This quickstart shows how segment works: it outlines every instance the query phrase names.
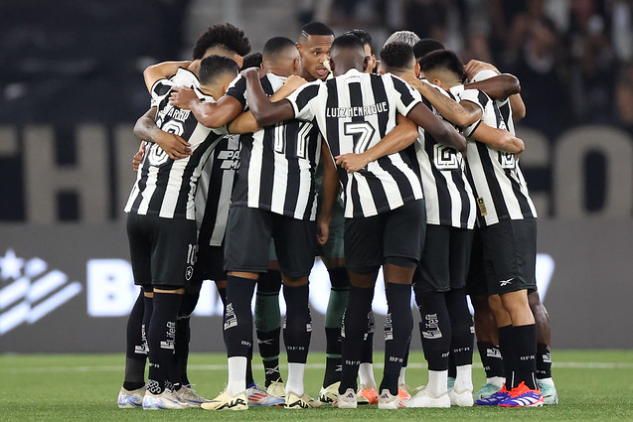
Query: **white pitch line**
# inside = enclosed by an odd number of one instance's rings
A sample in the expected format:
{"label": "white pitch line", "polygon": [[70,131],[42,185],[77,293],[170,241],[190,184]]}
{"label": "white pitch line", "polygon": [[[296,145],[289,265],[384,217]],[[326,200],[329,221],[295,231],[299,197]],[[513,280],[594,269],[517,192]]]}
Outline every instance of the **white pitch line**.
{"label": "white pitch line", "polygon": [[[11,373],[45,373],[68,372],[103,372],[124,371],[123,365],[97,366],[39,367],[17,368],[3,368],[1,372],[6,374]],[[598,369],[633,369],[633,363],[617,363],[595,362],[554,362],[552,367],[559,368]],[[189,370],[212,371],[227,371],[227,365],[189,365]],[[317,370],[321,370],[325,369],[325,364],[317,363],[306,365],[306,369]],[[414,369],[427,369],[426,364],[418,363],[410,363],[407,368]],[[385,365],[381,363],[374,363],[374,369],[382,369]],[[473,368],[482,368],[481,363],[474,363]],[[280,368],[287,369],[287,365],[279,364]]]}

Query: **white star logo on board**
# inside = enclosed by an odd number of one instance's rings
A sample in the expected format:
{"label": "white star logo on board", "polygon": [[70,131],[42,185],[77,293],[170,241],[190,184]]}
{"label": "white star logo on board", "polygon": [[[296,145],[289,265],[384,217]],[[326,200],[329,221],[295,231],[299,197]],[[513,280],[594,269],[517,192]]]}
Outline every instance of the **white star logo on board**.
{"label": "white star logo on board", "polygon": [[24,259],[17,258],[13,249],[8,249],[6,252],[4,257],[0,257],[0,276],[5,280],[12,279],[17,279],[21,277],[21,270],[24,265]]}

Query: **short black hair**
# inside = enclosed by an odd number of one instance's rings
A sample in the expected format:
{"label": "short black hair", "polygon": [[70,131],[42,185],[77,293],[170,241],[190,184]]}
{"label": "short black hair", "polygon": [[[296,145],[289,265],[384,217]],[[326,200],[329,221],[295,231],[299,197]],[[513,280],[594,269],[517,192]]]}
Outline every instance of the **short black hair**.
{"label": "short black hair", "polygon": [[311,22],[304,25],[301,29],[301,35],[307,38],[309,36],[334,36],[333,30],[325,24],[320,22]]}
{"label": "short black hair", "polygon": [[230,73],[236,76],[239,72],[239,67],[235,61],[227,57],[216,55],[210,55],[201,61],[199,73],[199,77],[201,84],[211,83],[217,77],[225,73]]}
{"label": "short black hair", "polygon": [[371,35],[366,31],[361,29],[353,29],[349,31],[348,31],[341,35],[353,35],[358,37],[362,41],[364,45],[370,45],[370,49],[373,53],[373,48],[372,39]]}
{"label": "short black hair", "polygon": [[334,39],[331,47],[331,51],[337,48],[357,48],[363,51],[364,55],[364,44],[357,36],[353,35],[342,35]]}
{"label": "short black hair", "polygon": [[381,62],[391,69],[405,69],[411,66],[411,64],[415,59],[413,51],[410,45],[402,42],[395,42],[386,45],[380,52]]}
{"label": "short black hair", "polygon": [[464,67],[461,61],[455,53],[449,50],[438,50],[427,54],[420,60],[420,65],[422,72],[427,72],[438,68],[442,68],[452,72],[459,76],[459,80],[463,80],[464,74]]}
{"label": "short black hair", "polygon": [[266,56],[275,54],[280,53],[286,50],[291,48],[296,50],[296,45],[293,41],[288,38],[284,37],[273,37],[266,42],[263,49],[263,55]]}
{"label": "short black hair", "polygon": [[245,35],[243,31],[236,27],[228,23],[226,24],[217,24],[211,27],[197,39],[193,49],[193,59],[196,60],[203,58],[206,51],[210,48],[216,46],[220,46],[241,56],[247,55],[251,50],[251,46],[249,40]]}
{"label": "short black hair", "polygon": [[243,62],[242,69],[246,69],[255,67],[257,68],[261,67],[262,59],[262,54],[258,52],[254,53],[252,53],[246,56],[244,56]]}
{"label": "short black hair", "polygon": [[418,61],[427,54],[434,51],[440,50],[444,50],[445,48],[443,44],[437,40],[430,38],[424,38],[419,41],[413,46],[413,50],[415,57]]}

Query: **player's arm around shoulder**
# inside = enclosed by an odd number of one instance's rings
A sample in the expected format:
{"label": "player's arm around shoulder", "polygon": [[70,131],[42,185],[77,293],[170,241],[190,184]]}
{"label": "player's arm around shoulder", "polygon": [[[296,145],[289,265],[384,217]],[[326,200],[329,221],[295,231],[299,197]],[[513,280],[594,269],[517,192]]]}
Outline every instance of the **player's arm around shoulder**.
{"label": "player's arm around shoulder", "polygon": [[246,80],[249,107],[253,114],[257,123],[261,127],[268,126],[294,117],[294,111],[290,103],[287,101],[272,102],[266,95],[262,87],[257,69],[249,69],[243,72],[243,75]]}

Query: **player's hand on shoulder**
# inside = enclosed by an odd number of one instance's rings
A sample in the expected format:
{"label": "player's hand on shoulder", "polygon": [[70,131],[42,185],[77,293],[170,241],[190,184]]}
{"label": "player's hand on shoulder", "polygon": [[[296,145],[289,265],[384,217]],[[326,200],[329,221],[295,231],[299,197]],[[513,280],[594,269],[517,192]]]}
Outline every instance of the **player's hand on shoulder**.
{"label": "player's hand on shoulder", "polygon": [[251,67],[241,71],[240,73],[244,78],[248,78],[249,76],[253,77],[257,77],[259,79],[263,78],[267,73],[268,72],[259,67]]}
{"label": "player's hand on shoulder", "polygon": [[192,155],[192,151],[189,147],[191,146],[185,139],[177,135],[168,132],[160,131],[159,135],[156,136],[156,142],[168,155],[171,159],[176,160],[188,157]]}
{"label": "player's hand on shoulder", "polygon": [[499,70],[493,65],[489,63],[473,59],[464,66],[464,71],[466,75],[467,79],[471,80],[476,74],[483,70],[491,70],[499,74],[500,74]]}
{"label": "player's hand on shoulder", "polygon": [[303,85],[307,83],[307,81],[302,77],[298,75],[293,74],[288,77],[284,85],[290,87],[293,91],[297,89]]}
{"label": "player's hand on shoulder", "polygon": [[174,87],[171,91],[169,100],[169,104],[173,106],[178,107],[182,109],[190,109],[190,103],[198,99],[198,98],[193,89],[188,87]]}

